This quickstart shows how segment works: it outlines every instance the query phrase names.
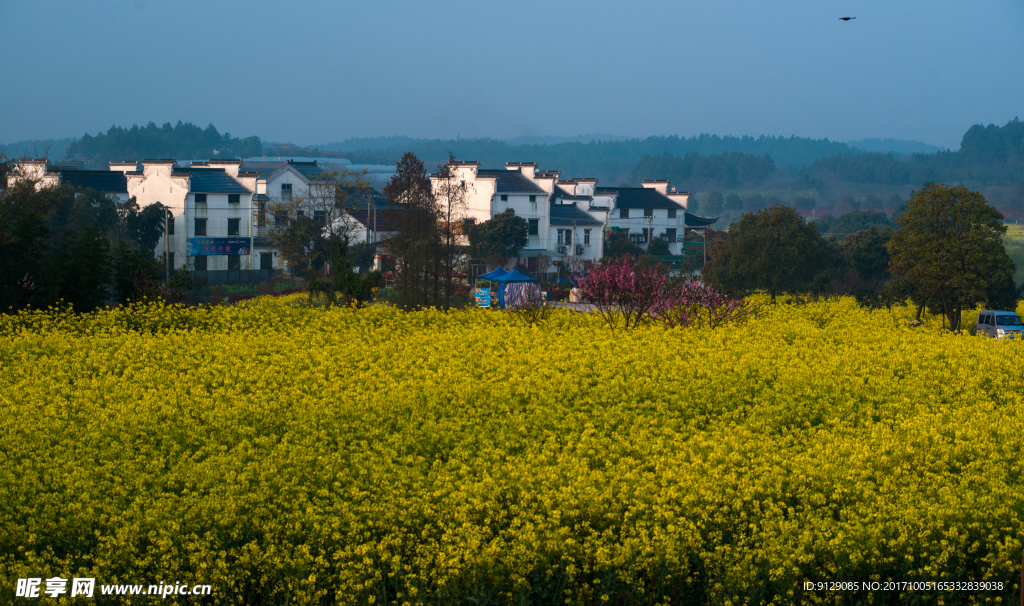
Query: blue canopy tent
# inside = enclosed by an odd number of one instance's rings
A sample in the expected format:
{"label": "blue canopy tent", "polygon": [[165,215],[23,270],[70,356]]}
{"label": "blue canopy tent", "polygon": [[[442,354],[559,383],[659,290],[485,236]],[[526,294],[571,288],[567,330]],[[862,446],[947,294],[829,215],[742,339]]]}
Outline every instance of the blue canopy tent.
{"label": "blue canopy tent", "polygon": [[500,267],[490,272],[476,276],[476,280],[483,280],[494,281],[501,277],[505,276],[510,273]]}
{"label": "blue canopy tent", "polygon": [[[477,305],[481,307],[490,307],[491,303],[490,289],[476,288],[476,295]],[[478,275],[475,280],[495,281],[498,278],[508,275],[508,272],[501,267],[487,273]],[[499,286],[499,290],[503,287]]]}
{"label": "blue canopy tent", "polygon": [[505,308],[504,286],[508,284],[517,283],[538,283],[537,279],[528,276],[515,269],[503,276],[495,278],[492,281],[499,283],[498,296],[499,307]]}

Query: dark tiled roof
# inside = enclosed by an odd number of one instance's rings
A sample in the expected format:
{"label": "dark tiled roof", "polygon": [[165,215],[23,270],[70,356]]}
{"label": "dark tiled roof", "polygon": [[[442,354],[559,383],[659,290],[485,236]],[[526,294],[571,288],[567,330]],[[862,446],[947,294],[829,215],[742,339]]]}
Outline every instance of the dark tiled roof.
{"label": "dark tiled roof", "polygon": [[[352,208],[361,209],[365,214],[367,206],[367,201],[362,192],[358,192],[348,187],[349,198],[347,202]],[[371,208],[376,208],[382,210],[388,208],[387,198],[379,192],[371,188],[369,193]]]}
{"label": "dark tiled roof", "polygon": [[189,168],[174,171],[182,174],[191,173],[190,192],[195,193],[214,193],[218,194],[229,193],[247,194],[251,193],[223,170],[219,168]]}
{"label": "dark tiled roof", "polygon": [[302,174],[308,179],[314,178],[322,173],[323,169],[317,165],[316,161],[308,162],[303,162],[289,161],[288,163]]}
{"label": "dark tiled roof", "polygon": [[401,228],[403,210],[399,209],[383,210],[378,210],[376,213],[365,210],[351,210],[349,214],[362,225],[367,226],[372,230],[376,220],[376,231],[381,232],[398,232]]}
{"label": "dark tiled roof", "polygon": [[299,172],[308,180],[313,178],[323,172],[323,169],[314,162],[272,161],[244,161],[239,168],[239,172],[253,172],[258,173],[260,179],[267,179],[272,175],[282,168],[290,164],[295,169]]}
{"label": "dark tiled roof", "polygon": [[575,195],[569,194],[566,190],[556,185],[549,199],[553,204],[556,199],[560,199],[568,201],[592,201],[592,196]]}
{"label": "dark tiled roof", "polygon": [[481,169],[477,171],[477,175],[492,175],[497,177],[496,188],[497,193],[502,194],[506,194],[510,193],[517,194],[548,195],[548,193],[522,174],[519,170],[495,169]]}
{"label": "dark tiled roof", "polygon": [[99,192],[120,193],[127,193],[127,177],[120,171],[63,169],[60,172],[61,182],[78,188],[91,188]]}
{"label": "dark tiled roof", "polygon": [[550,204],[550,225],[574,225],[581,226],[588,225],[599,226],[604,224],[595,219],[590,215],[573,204]]}
{"label": "dark tiled roof", "polygon": [[684,207],[654,189],[653,188],[595,188],[595,194],[617,194],[616,207],[621,208],[666,209],[684,209]]}
{"label": "dark tiled roof", "polygon": [[718,218],[706,218],[693,215],[689,213],[685,213],[685,227],[694,228],[699,228],[706,227],[718,221]]}

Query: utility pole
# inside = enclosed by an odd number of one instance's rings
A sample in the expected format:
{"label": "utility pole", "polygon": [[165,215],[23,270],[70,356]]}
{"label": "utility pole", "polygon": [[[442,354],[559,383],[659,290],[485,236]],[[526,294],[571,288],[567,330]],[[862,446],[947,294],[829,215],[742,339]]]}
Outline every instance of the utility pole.
{"label": "utility pole", "polygon": [[165,208],[164,216],[165,222],[164,238],[165,242],[165,281],[169,279],[170,273],[169,244],[168,227],[168,215],[171,211]]}

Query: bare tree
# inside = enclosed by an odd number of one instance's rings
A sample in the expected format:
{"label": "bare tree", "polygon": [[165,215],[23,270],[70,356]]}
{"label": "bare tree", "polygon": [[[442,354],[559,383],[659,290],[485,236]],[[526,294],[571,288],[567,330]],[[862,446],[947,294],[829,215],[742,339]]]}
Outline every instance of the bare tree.
{"label": "bare tree", "polygon": [[395,258],[395,281],[401,305],[406,309],[414,309],[439,303],[440,254],[442,247],[439,226],[440,213],[433,196],[429,179],[422,161],[410,152],[405,154],[396,167],[396,173],[384,189],[388,202],[391,223],[398,225],[398,232],[390,239],[389,247]]}
{"label": "bare tree", "polygon": [[308,188],[299,191],[297,196],[292,200],[273,199],[257,211],[267,225],[268,237],[288,261],[291,267],[301,272],[308,269],[328,275],[332,256],[338,249],[345,250],[358,231],[359,225],[352,215],[372,193],[366,170],[357,172],[344,170],[324,171],[310,181]]}
{"label": "bare tree", "polygon": [[451,151],[448,163],[440,166],[432,183],[432,192],[439,216],[439,230],[443,248],[440,263],[443,274],[444,308],[449,310],[456,270],[463,265],[464,254],[463,250],[467,244],[462,230],[466,207],[466,186],[464,181],[459,179],[454,155]]}

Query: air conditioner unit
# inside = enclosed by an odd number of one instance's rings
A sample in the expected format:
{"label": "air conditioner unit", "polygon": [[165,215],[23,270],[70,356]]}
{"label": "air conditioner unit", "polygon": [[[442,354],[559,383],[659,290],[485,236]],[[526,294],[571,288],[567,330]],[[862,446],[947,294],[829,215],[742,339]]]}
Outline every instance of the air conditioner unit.
{"label": "air conditioner unit", "polygon": [[564,254],[567,252],[568,248],[567,246],[559,246],[557,249],[558,253]]}

